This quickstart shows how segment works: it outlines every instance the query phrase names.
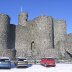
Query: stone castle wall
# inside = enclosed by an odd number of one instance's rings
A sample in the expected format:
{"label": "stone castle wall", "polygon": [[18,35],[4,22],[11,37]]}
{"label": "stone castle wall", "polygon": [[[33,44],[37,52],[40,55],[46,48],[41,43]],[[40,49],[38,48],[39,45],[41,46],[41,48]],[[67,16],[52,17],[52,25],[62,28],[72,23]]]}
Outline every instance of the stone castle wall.
{"label": "stone castle wall", "polygon": [[54,44],[55,50],[56,48],[59,52],[60,57],[61,55],[60,59],[62,56],[65,57],[65,53],[66,43],[65,45],[66,37],[66,33],[67,35],[66,30],[66,22],[63,20],[53,20],[54,26]]}
{"label": "stone castle wall", "polygon": [[23,57],[21,56],[25,57],[30,56],[30,55],[31,51],[30,53],[31,49],[30,38],[29,37],[30,35],[28,31],[29,31],[28,28],[20,25],[17,25],[16,28],[16,36],[15,45],[16,53],[16,57]]}
{"label": "stone castle wall", "polygon": [[66,46],[66,50],[71,56],[72,54],[72,33],[69,34],[65,37],[67,37]]}
{"label": "stone castle wall", "polygon": [[[41,16],[36,18],[32,21],[31,25],[32,25],[31,31],[32,29],[32,33],[34,44],[34,48],[32,48],[33,50],[33,54],[37,56],[40,57],[44,57],[45,55],[46,54],[47,54],[48,49],[54,48],[53,47],[53,42],[52,29],[52,18],[50,17],[45,16]],[[36,55],[36,54],[37,54],[38,55]],[[34,55],[34,57],[35,57],[35,56]]]}
{"label": "stone castle wall", "polygon": [[8,47],[8,40],[9,28],[10,20],[9,16],[4,14],[0,14],[0,47],[3,53],[2,52],[2,56],[5,54],[6,50]]}
{"label": "stone castle wall", "polygon": [[[7,41],[9,30],[10,19],[9,16],[2,14],[0,14],[0,44],[2,47],[0,48],[5,48],[6,50],[7,46]],[[5,45],[2,45],[3,44]]]}
{"label": "stone castle wall", "polygon": [[72,43],[71,39],[72,35],[67,35],[66,30],[66,22],[63,20],[56,20],[54,19],[50,16],[40,16],[30,21],[27,20],[28,16],[28,14],[23,12],[21,12],[18,18],[18,25],[16,25],[10,24],[10,20],[9,16],[4,14],[0,14],[0,56],[6,56],[12,59],[14,59],[16,57],[30,57],[34,59],[38,59],[46,57],[52,57],[61,59],[70,58],[70,57],[72,53],[72,46],[71,42]]}
{"label": "stone castle wall", "polygon": [[[16,56],[12,54],[16,54],[14,52],[16,51],[13,51],[14,46],[13,48],[14,45],[13,43],[15,42],[11,40],[16,40],[14,39],[15,37],[12,38],[12,36],[14,36],[13,30],[15,29],[12,27],[11,28],[10,21],[10,17],[8,15],[4,14],[0,14],[0,58],[1,56],[4,57],[9,57],[13,59],[13,58]],[[11,30],[12,28],[12,32]],[[11,41],[12,41],[12,42],[11,43]],[[11,49],[12,49],[12,50],[11,51]]]}
{"label": "stone castle wall", "polygon": [[9,35],[9,41],[8,42],[10,43],[9,46],[10,49],[15,49],[15,35],[16,29],[16,25],[12,24],[10,24],[10,28]]}
{"label": "stone castle wall", "polygon": [[18,24],[24,26],[28,25],[26,24],[27,22],[28,14],[24,12],[21,12],[18,17]]}
{"label": "stone castle wall", "polygon": [[[11,58],[11,59],[15,59],[15,55],[16,55],[16,50],[15,50],[15,32],[16,32],[16,25],[13,24],[10,24],[10,30],[9,30],[9,39],[8,39],[8,44],[9,46],[8,47],[9,47],[7,51],[8,52],[8,55],[7,55],[9,58]],[[8,52],[9,51],[9,52]]]}
{"label": "stone castle wall", "polygon": [[54,45],[56,45],[58,41],[62,41],[60,40],[65,41],[66,38],[65,37],[66,33],[67,35],[66,30],[66,22],[63,20],[53,20],[54,26]]}
{"label": "stone castle wall", "polygon": [[27,13],[22,13],[24,12],[20,13],[18,20],[19,20],[18,25],[16,27],[16,34],[15,45],[16,53],[16,57],[24,57],[31,56],[31,41],[30,43],[31,39],[30,32],[28,31],[30,31],[28,26],[26,25],[28,25],[27,18]]}

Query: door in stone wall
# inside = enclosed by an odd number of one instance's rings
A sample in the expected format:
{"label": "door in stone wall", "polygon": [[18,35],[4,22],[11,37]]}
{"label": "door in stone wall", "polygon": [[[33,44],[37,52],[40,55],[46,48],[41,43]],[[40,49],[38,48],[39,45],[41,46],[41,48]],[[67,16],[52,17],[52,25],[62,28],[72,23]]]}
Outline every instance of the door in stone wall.
{"label": "door in stone wall", "polygon": [[40,57],[40,52],[39,48],[35,48],[35,42],[33,40],[31,43],[31,55],[33,59],[39,59]]}

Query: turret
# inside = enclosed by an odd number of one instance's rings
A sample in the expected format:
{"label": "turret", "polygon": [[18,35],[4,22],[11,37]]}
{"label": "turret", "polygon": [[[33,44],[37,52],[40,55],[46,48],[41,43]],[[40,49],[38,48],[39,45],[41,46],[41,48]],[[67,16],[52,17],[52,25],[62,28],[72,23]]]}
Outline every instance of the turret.
{"label": "turret", "polygon": [[25,12],[21,12],[19,15],[18,20],[18,24],[24,26],[26,26],[27,22],[28,14]]}
{"label": "turret", "polygon": [[67,35],[66,30],[66,21],[64,20],[55,20],[53,21],[54,25],[54,46],[56,50],[57,50],[59,54],[59,58],[62,59],[60,58],[65,58],[65,55],[66,51],[65,50],[66,46],[65,41],[66,43],[66,33]]}
{"label": "turret", "polygon": [[8,40],[9,30],[10,18],[8,15],[4,14],[0,14],[0,51],[4,51],[2,52],[2,56],[7,55],[5,54],[7,47],[8,49]]}
{"label": "turret", "polygon": [[8,15],[4,14],[0,14],[0,45],[1,47],[0,48],[7,48],[7,42],[9,30],[10,18]]}
{"label": "turret", "polygon": [[[38,59],[43,57],[47,57],[48,55],[48,49],[53,49],[53,37],[52,33],[53,35],[53,30],[52,25],[53,27],[52,21],[52,17],[50,16],[40,16],[36,18],[35,18],[31,24],[32,26],[31,30],[32,28],[32,35],[34,40],[33,44],[34,42],[34,48],[32,45],[33,49],[32,47],[33,51],[33,53],[32,54],[34,58]],[[36,55],[36,56],[35,57],[35,55]]]}
{"label": "turret", "polygon": [[54,22],[54,45],[56,45],[58,41],[62,41],[60,40],[65,41],[66,29],[66,24],[65,20],[56,20],[52,21]]}

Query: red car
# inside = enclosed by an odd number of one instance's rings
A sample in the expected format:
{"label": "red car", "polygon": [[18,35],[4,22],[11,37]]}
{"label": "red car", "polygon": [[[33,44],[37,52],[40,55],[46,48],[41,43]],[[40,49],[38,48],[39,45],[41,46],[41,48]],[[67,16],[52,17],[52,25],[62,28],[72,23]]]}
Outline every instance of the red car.
{"label": "red car", "polygon": [[55,59],[53,58],[42,58],[40,62],[40,64],[46,67],[55,67],[56,66],[55,63]]}

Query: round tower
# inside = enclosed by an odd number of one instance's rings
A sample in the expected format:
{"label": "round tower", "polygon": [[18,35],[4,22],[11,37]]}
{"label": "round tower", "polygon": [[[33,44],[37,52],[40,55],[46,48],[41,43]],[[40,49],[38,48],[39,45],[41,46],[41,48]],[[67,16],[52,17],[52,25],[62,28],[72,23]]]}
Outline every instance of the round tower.
{"label": "round tower", "polygon": [[57,50],[59,54],[59,58],[62,59],[60,58],[65,58],[65,56],[66,50],[65,52],[66,45],[65,47],[66,43],[65,45],[66,41],[66,33],[67,35],[66,30],[66,21],[64,20],[53,20],[54,26],[54,46],[56,50]]}
{"label": "round tower", "polygon": [[28,15],[26,12],[21,12],[19,15],[18,20],[18,24],[24,26],[26,26]]}
{"label": "round tower", "polygon": [[[52,49],[53,47],[53,35],[52,37],[53,32],[52,29],[53,31],[52,26],[52,17],[46,16],[42,16],[35,18],[32,24],[32,34],[34,35],[32,35],[34,38],[34,42],[35,48],[31,48],[36,52],[33,52],[33,55],[36,59],[35,54],[37,57],[37,59],[39,55],[39,58],[44,57],[46,57],[48,55],[47,51],[48,53],[48,49]],[[37,50],[37,55],[36,53]]]}
{"label": "round tower", "polygon": [[65,20],[53,20],[54,24],[54,45],[56,45],[58,41],[65,41],[66,37],[65,39],[66,33],[66,24]]}
{"label": "round tower", "polygon": [[8,38],[9,30],[10,18],[8,15],[4,14],[0,14],[0,50],[3,51],[2,54],[2,56],[5,55],[6,50],[8,47]]}

